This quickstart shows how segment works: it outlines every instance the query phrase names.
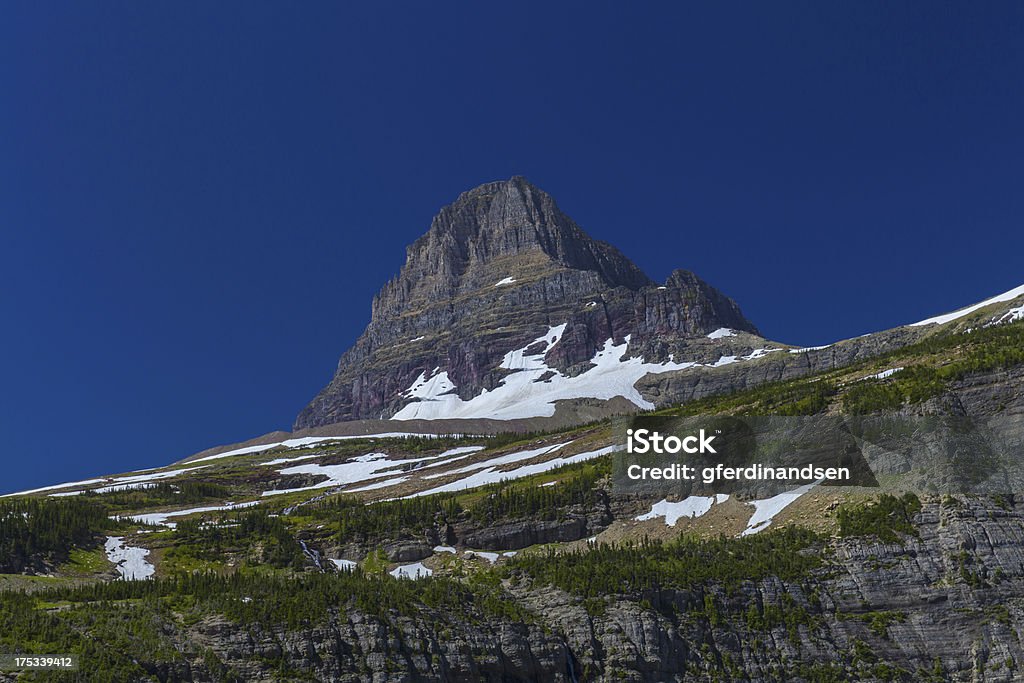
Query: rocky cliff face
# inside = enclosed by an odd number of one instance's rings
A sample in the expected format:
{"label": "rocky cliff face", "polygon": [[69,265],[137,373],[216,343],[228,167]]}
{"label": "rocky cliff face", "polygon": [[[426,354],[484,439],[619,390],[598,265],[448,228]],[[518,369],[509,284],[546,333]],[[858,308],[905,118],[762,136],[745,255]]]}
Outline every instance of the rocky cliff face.
{"label": "rocky cliff face", "polygon": [[[324,605],[321,620],[289,626],[254,622],[243,625],[215,615],[176,624],[169,609],[153,625],[166,643],[164,652],[141,648],[134,654],[151,681],[272,681],[305,676],[317,680],[401,683],[408,681],[493,682],[559,681],[563,683],[745,681],[945,681],[971,683],[1020,681],[1024,652],[1018,635],[1024,626],[1024,547],[1021,540],[1024,507],[1011,496],[1002,499],[934,497],[914,516],[915,535],[886,543],[874,537],[832,539],[812,552],[822,554],[823,566],[800,578],[785,580],[771,576],[726,588],[715,584],[589,599],[531,581],[505,582],[505,589],[529,617],[482,612],[480,606],[447,603],[408,612],[392,609],[375,614],[354,606]],[[0,672],[0,681],[15,681],[15,674]]]}
{"label": "rocky cliff face", "polygon": [[435,217],[428,232],[407,249],[407,260],[399,275],[385,285],[373,301],[371,322],[354,346],[342,356],[332,382],[297,416],[295,428],[308,428],[352,419],[390,417],[416,397],[408,393],[421,374],[425,380],[445,371],[450,391],[466,401],[498,386],[509,371],[500,367],[504,354],[527,345],[553,327],[566,325],[558,341],[543,350],[543,363],[569,377],[589,370],[593,356],[610,340],[619,345],[629,338],[625,357],[641,357],[650,362],[666,361],[688,338],[699,337],[721,327],[757,333],[733,301],[688,271],[675,271],[663,285],[657,285],[613,246],[591,239],[543,192],[519,176],[510,180],[485,184],[463,194]]}

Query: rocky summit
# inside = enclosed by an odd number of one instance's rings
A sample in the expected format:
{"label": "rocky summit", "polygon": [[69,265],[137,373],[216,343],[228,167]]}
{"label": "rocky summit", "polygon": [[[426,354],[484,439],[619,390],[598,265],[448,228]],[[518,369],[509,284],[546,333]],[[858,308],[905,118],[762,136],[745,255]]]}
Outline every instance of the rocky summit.
{"label": "rocky summit", "polygon": [[[371,321],[355,345],[341,357],[334,378],[295,419],[297,430],[362,418],[473,417],[530,417],[550,414],[559,399],[624,397],[644,406],[631,387],[658,363],[677,370],[690,342],[726,327],[732,333],[758,333],[733,301],[689,271],[675,270],[663,285],[653,281],[615,247],[591,238],[559,208],[551,196],[519,176],[510,180],[488,183],[464,193],[438,213],[426,234],[408,247],[404,268],[374,297]],[[512,405],[540,397],[541,413],[507,413]]]}

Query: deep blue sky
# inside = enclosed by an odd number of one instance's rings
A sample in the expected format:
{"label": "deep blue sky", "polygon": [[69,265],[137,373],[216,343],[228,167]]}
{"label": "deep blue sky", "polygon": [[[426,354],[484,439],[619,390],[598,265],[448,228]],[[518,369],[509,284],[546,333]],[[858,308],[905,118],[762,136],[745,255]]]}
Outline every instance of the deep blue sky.
{"label": "deep blue sky", "polygon": [[1024,284],[1024,191],[1024,4],[993,2],[948,4],[928,2],[485,3],[343,3],[29,2],[6,5],[0,29],[0,229],[3,491],[166,463],[203,448],[284,427],[330,377],[337,359],[367,323],[371,296],[402,264],[405,246],[426,230],[436,209],[478,183],[523,174],[545,189],[592,235],[615,244],[656,279],[679,267],[690,268],[735,298],[768,337],[791,343],[819,344],[930,316]]}

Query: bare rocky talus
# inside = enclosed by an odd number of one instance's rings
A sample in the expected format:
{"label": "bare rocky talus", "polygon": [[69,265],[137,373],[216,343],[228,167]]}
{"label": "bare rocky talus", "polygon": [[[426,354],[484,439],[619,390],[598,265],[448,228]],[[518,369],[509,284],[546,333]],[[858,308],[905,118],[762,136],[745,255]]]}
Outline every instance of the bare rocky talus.
{"label": "bare rocky talus", "polygon": [[543,335],[550,326],[567,325],[560,342],[547,351],[544,362],[570,375],[587,370],[596,351],[610,338],[618,343],[630,336],[628,354],[654,362],[666,361],[683,341],[723,327],[757,333],[733,301],[688,271],[676,270],[662,286],[654,282],[613,246],[593,239],[558,208],[551,196],[519,177],[470,189],[440,211],[426,234],[407,248],[406,262],[398,276],[387,283],[373,300],[371,322],[352,348],[342,355],[334,378],[296,418],[295,428],[309,428],[352,419],[390,417],[411,400],[404,394],[420,374],[446,370],[460,397],[467,400],[498,385],[507,372],[498,367],[505,354]]}

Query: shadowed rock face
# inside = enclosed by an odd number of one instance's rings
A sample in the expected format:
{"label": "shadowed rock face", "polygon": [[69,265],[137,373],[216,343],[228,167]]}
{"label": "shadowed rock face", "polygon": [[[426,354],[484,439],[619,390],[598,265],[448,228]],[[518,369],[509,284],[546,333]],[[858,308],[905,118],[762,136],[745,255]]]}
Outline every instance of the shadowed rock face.
{"label": "shadowed rock face", "polygon": [[509,180],[485,184],[464,194],[436,215],[428,232],[408,248],[406,262],[398,276],[387,283],[373,301],[371,322],[352,348],[343,355],[331,383],[297,416],[295,428],[314,427],[352,419],[390,417],[411,400],[403,394],[421,373],[446,370],[460,397],[467,400],[498,385],[507,372],[498,367],[506,352],[523,347],[552,326],[567,324],[562,340],[547,351],[545,363],[571,375],[586,370],[593,355],[611,337],[617,344],[630,335],[628,354],[654,362],[666,361],[675,348],[671,342],[704,335],[720,326],[757,333],[733,301],[688,271],[676,271],[660,287],[614,247],[591,238],[557,207],[552,197],[518,176]]}

